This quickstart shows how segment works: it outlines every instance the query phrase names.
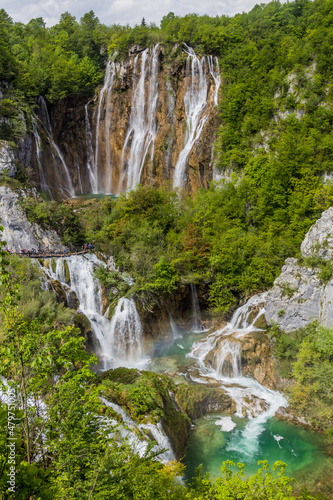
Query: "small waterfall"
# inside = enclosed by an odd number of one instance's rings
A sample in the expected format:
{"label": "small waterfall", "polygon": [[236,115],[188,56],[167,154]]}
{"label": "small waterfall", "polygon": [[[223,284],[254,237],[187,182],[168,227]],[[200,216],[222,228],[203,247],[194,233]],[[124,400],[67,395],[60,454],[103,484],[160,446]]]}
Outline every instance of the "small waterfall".
{"label": "small waterfall", "polygon": [[192,320],[191,329],[192,331],[197,333],[205,331],[205,330],[201,322],[201,318],[200,309],[197,292],[195,284],[191,284],[190,286],[191,290],[191,294],[192,316]]}
{"label": "small waterfall", "polygon": [[231,377],[241,377],[241,345],[237,343],[225,340],[220,344],[218,352],[215,358],[216,368],[216,372],[224,376]]}
{"label": "small waterfall", "polygon": [[[217,106],[218,104],[218,93],[221,82],[221,76],[220,72],[218,59],[217,57],[209,56],[208,59],[209,70],[212,77],[215,85],[213,98],[214,100],[214,105]],[[214,69],[214,64],[215,66],[216,69]]]}
{"label": "small waterfall", "polygon": [[[159,44],[154,46],[151,56],[147,48],[141,55],[140,71],[138,73],[138,68],[139,54],[135,57],[133,71],[134,79],[132,95],[132,108],[128,127],[122,153],[122,173],[119,186],[119,191],[123,188],[132,189],[140,182],[143,167],[147,156],[150,150],[150,159],[152,163],[154,152],[154,143],[157,133],[156,112],[158,97],[158,52]],[[145,81],[150,70],[149,85],[146,97]]]}
{"label": "small waterfall", "polygon": [[[43,97],[39,95],[38,99],[38,103],[40,110],[41,122],[44,126],[53,150],[55,151],[61,163],[63,172],[63,176],[60,183],[61,185],[57,186],[57,188],[60,192],[64,193],[65,197],[70,197],[70,198],[75,196],[75,192],[69,172],[68,168],[66,164],[63,156],[58,146],[55,142],[53,136],[52,128],[47,108],[46,103]],[[53,160],[55,161],[55,157],[52,151]],[[55,164],[55,169],[57,169],[56,166]]]}
{"label": "small waterfall", "polygon": [[36,151],[36,156],[38,168],[40,179],[40,185],[41,189],[43,192],[47,192],[51,198],[52,200],[52,193],[49,186],[47,185],[44,172],[42,167],[41,160],[41,150],[42,142],[38,132],[38,128],[37,121],[31,114],[31,120],[33,129],[33,133],[35,141]]}
{"label": "small waterfall", "polygon": [[85,135],[86,141],[87,161],[87,165],[86,163],[90,183],[92,192],[97,193],[98,186],[97,185],[97,174],[95,168],[93,148],[92,141],[92,134],[89,116],[88,108],[89,102],[85,106]]}
{"label": "small waterfall", "polygon": [[[200,377],[192,377],[193,381],[200,383],[207,383],[207,379],[212,378],[220,382],[222,387],[236,403],[236,415],[241,418],[246,414],[249,420],[243,431],[235,430],[233,436],[228,445],[227,449],[236,451],[248,458],[259,452],[259,437],[264,430],[266,421],[275,415],[277,410],[288,405],[287,401],[283,395],[277,392],[266,388],[250,377],[243,377],[241,373],[241,344],[237,342],[237,339],[248,333],[260,330],[255,327],[256,320],[265,312],[263,306],[267,293],[263,293],[254,296],[245,304],[236,310],[231,321],[224,328],[209,335],[201,341],[194,343],[188,356],[198,360]],[[207,356],[213,350],[218,350],[213,357],[215,369],[206,361]],[[232,334],[234,341],[230,341],[227,337]]]}
{"label": "small waterfall", "polygon": [[207,120],[207,116],[201,116],[207,104],[207,96],[208,90],[206,74],[206,59],[204,56],[200,61],[193,49],[184,44],[187,47],[185,51],[188,55],[186,63],[186,89],[184,99],[187,131],[186,129],[185,143],[177,161],[174,172],[173,188],[181,188],[185,184],[186,178],[186,174],[185,170],[189,154],[194,144],[199,138],[203,129],[204,125]]}
{"label": "small waterfall", "polygon": [[100,354],[103,360],[104,369],[114,368],[118,366],[127,366],[132,367],[142,362],[142,328],[139,316],[133,299],[121,298],[118,302],[111,322],[108,318],[108,310],[103,316],[102,290],[100,284],[93,276],[94,269],[103,263],[94,255],[86,255],[84,256],[71,256],[65,259],[61,258],[56,259],[56,268],[54,273],[50,266],[48,273],[52,279],[56,279],[76,293],[80,304],[80,310],[89,320],[100,347]]}
{"label": "small waterfall", "polygon": [[179,331],[170,312],[168,313],[169,315],[170,327],[173,340],[174,339],[181,338],[182,336]]}
{"label": "small waterfall", "polygon": [[131,360],[136,359],[142,355],[142,327],[135,303],[133,299],[128,299],[123,297],[119,300],[112,318],[111,322],[109,335],[112,342],[114,353],[118,358]]}
{"label": "small waterfall", "polygon": [[[158,455],[157,459],[165,464],[176,460],[170,441],[165,432],[161,423],[159,421],[156,425],[150,423],[142,424],[138,424],[131,419],[126,413],[120,405],[110,402],[103,398],[102,399],[103,403],[107,406],[111,407],[114,411],[120,415],[126,427],[121,430],[121,437],[127,440],[133,451],[141,457],[143,457],[148,449],[147,432],[150,433],[157,444],[152,449],[153,452],[158,452],[164,451]],[[137,434],[142,435],[140,440]]]}
{"label": "small waterfall", "polygon": [[[93,170],[94,170],[92,187],[95,194],[100,191],[105,192],[110,192],[111,190],[112,166],[110,148],[110,139],[109,141],[112,114],[111,105],[111,97],[116,75],[116,70],[115,63],[111,60],[108,61],[103,86],[99,94],[98,110],[97,113],[95,147],[95,158],[93,164]],[[105,114],[104,129],[105,155],[106,160],[105,171],[105,178],[102,184],[99,178],[99,163],[101,160],[101,140],[100,135],[102,105],[104,104],[106,110]]]}

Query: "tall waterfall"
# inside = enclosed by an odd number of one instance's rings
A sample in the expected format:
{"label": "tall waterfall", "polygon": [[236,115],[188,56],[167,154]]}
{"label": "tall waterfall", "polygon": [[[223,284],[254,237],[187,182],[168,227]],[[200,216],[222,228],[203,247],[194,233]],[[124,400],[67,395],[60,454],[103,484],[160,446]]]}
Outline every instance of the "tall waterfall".
{"label": "tall waterfall", "polygon": [[[119,187],[119,191],[123,188],[132,189],[140,182],[142,170],[148,153],[150,152],[150,161],[152,162],[154,151],[154,141],[157,133],[156,112],[158,97],[158,43],[153,49],[151,54],[147,48],[141,55],[141,62],[139,71],[139,53],[134,60],[133,75],[132,106],[129,124],[124,143],[122,154],[122,172]],[[146,77],[150,72],[148,89],[145,86]]]}
{"label": "tall waterfall", "polygon": [[[115,64],[111,59],[107,65],[103,86],[99,94],[99,98],[96,123],[95,154],[93,170],[94,171],[92,187],[94,193],[101,192],[111,193],[112,163],[109,138],[110,134],[112,116],[111,97],[116,75],[116,69]],[[100,172],[100,162],[102,162],[101,156],[103,152],[101,147],[104,142],[105,163],[105,174],[103,179],[101,179]],[[105,107],[104,130],[103,141],[100,132],[102,119],[101,118],[103,104]]]}
{"label": "tall waterfall", "polygon": [[[241,344],[236,340],[248,333],[258,330],[255,326],[255,322],[264,311],[262,305],[267,294],[263,293],[253,297],[244,305],[236,310],[231,321],[224,328],[209,335],[203,340],[194,343],[188,356],[196,359],[199,364],[200,377],[191,377],[195,382],[207,383],[207,378],[212,378],[220,382],[222,387],[236,403],[236,416],[242,418],[246,414],[249,420],[243,430],[235,430],[227,449],[237,451],[245,457],[253,457],[259,450],[259,437],[264,430],[266,421],[272,417],[280,407],[286,407],[288,403],[282,394],[266,388],[250,377],[243,377],[241,371]],[[214,348],[215,353],[213,366],[205,360]],[[250,403],[255,398],[256,404]],[[232,341],[228,338],[232,334]]]}
{"label": "tall waterfall", "polygon": [[[51,123],[48,112],[45,100],[42,96],[38,96],[38,103],[40,110],[41,122],[44,126],[47,135],[53,149],[52,154],[54,164],[55,172],[57,178],[56,183],[57,185],[53,187],[61,192],[66,198],[75,196],[75,192],[68,168],[61,152],[53,137],[53,133]],[[54,150],[60,161],[62,168],[62,174],[58,173],[57,167],[55,162]]]}
{"label": "tall waterfall", "polygon": [[85,129],[86,147],[87,163],[86,163],[91,189],[93,193],[98,193],[98,184],[97,173],[95,167],[95,163],[92,140],[93,141],[88,109],[89,102],[85,106]]}
{"label": "tall waterfall", "polygon": [[214,104],[217,104],[219,86],[221,81],[217,57],[215,63],[216,69],[214,69],[214,61],[212,57],[202,57],[201,60],[197,57],[193,49],[184,44],[186,48],[185,51],[188,54],[186,62],[186,89],[184,97],[184,101],[186,118],[186,128],[185,142],[176,164],[174,172],[173,188],[182,188],[186,182],[186,166],[188,158],[194,144],[199,138],[201,134],[208,117],[203,114],[207,104],[208,91],[207,76],[207,59],[208,61],[208,68],[214,80],[215,85],[214,94]]}
{"label": "tall waterfall", "polygon": [[[71,256],[67,258],[57,258],[55,271],[50,267],[48,271],[52,279],[57,279],[64,285],[69,286],[77,295],[80,305],[80,311],[87,316],[100,346],[99,353],[103,361],[104,369],[113,368],[117,366],[135,366],[141,361],[142,349],[142,328],[139,316],[133,299],[121,298],[116,307],[113,317],[109,321],[107,311],[103,316],[102,290],[100,285],[93,275],[94,269],[103,263],[94,255],[84,255],[82,256]],[[65,275],[67,266],[69,274]]]}
{"label": "tall waterfall", "polygon": [[37,121],[32,115],[31,118],[33,130],[33,133],[35,141],[36,152],[36,156],[39,174],[40,180],[40,185],[41,189],[43,192],[47,192],[52,199],[52,193],[50,188],[46,182],[45,176],[41,161],[41,143],[42,145],[41,139],[38,132],[38,126]]}
{"label": "tall waterfall", "polygon": [[192,283],[190,287],[191,289],[191,295],[192,315],[192,319],[191,330],[194,332],[200,332],[204,331],[204,328],[201,322],[201,316],[200,309],[197,292],[195,284]]}

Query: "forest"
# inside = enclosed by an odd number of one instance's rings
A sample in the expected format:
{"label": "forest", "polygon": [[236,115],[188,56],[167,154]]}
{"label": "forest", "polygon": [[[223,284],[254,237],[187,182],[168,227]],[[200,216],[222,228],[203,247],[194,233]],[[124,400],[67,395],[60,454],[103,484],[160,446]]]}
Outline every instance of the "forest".
{"label": "forest", "polygon": [[[14,149],[27,130],[32,133],[31,115],[36,107],[36,99],[40,94],[50,103],[76,95],[87,100],[101,87],[108,58],[123,60],[133,45],[147,47],[157,43],[164,44],[166,61],[180,56],[172,49],[186,43],[198,53],[218,56],[222,79],[218,112],[219,122],[215,147],[218,170],[230,179],[216,183],[191,195],[139,185],[136,189],[115,198],[58,202],[29,192],[20,203],[29,221],[57,230],[63,243],[75,249],[90,241],[102,255],[112,255],[120,272],[108,273],[102,265],[94,273],[109,295],[111,313],[120,297],[133,297],[142,311],[153,311],[184,285],[196,284],[203,298],[202,306],[212,318],[228,320],[238,305],[254,294],[270,289],[287,257],[296,257],[301,264],[300,244],[309,228],[333,202],[333,107],[333,0],[299,0],[256,5],[250,12],[232,16],[165,15],[158,26],[145,21],[134,27],[117,25],[105,26],[91,10],[79,20],[66,11],[55,26],[47,27],[41,17],[26,24],[14,22],[4,10],[0,9],[0,139],[8,141]],[[1,296],[0,373],[22,396],[22,409],[15,412],[18,463],[16,481],[19,493],[13,497],[7,490],[8,454],[5,404],[0,406],[0,493],[2,499],[130,499],[253,499],[329,498],[325,487],[318,492],[300,491],[285,473],[285,464],[260,462],[258,473],[249,477],[243,470],[243,464],[223,463],[219,479],[213,479],[199,471],[191,483],[182,483],[183,466],[179,463],[162,465],[149,448],[143,459],[116,440],[117,430],[109,421],[116,416],[100,399],[112,388],[130,407],[151,386],[155,405],[155,379],[148,375],[129,389],[88,369],[97,360],[87,352],[73,318],[74,312],[58,303],[50,291],[39,292],[40,277],[34,266],[2,251],[0,261]],[[290,381],[289,395],[298,412],[307,411],[310,419],[319,420],[329,446],[332,446],[332,367],[333,353],[332,330],[313,325],[289,335],[274,327],[268,332],[281,375]],[[15,179],[1,178],[1,184],[17,189],[32,187],[21,168]],[[333,277],[332,263],[319,259],[306,265],[320,268],[323,285]],[[140,418],[140,410],[132,409],[134,416]],[[134,280],[123,280],[124,273]]]}

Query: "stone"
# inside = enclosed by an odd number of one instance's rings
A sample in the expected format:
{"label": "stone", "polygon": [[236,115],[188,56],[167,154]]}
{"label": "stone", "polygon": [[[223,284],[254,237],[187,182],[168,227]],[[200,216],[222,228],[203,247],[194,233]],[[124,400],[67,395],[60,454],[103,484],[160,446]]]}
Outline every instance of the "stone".
{"label": "stone", "polygon": [[0,175],[5,175],[13,178],[15,175],[17,170],[14,153],[12,149],[9,145],[8,141],[0,140]]}
{"label": "stone", "polygon": [[328,208],[310,229],[306,235],[301,245],[302,257],[318,257],[327,260],[332,259],[333,255],[333,207]]}
{"label": "stone", "polygon": [[[275,280],[273,288],[268,292],[265,309],[265,316],[268,324],[276,323],[278,327],[287,332],[302,328],[316,320],[321,324],[328,327],[333,326],[333,279],[330,279],[325,285],[319,276],[320,269],[300,265],[296,259],[288,258],[284,265],[280,276]],[[301,250],[303,258],[315,257],[324,260],[329,260],[333,258],[333,207],[329,207],[310,229],[306,235],[301,245]]]}
{"label": "stone", "polygon": [[67,246],[62,245],[60,238],[54,230],[44,230],[37,224],[29,222],[26,215],[19,204],[19,194],[9,188],[4,186],[0,186],[0,223],[3,227],[2,240],[6,242],[8,249],[16,251],[26,249],[28,250],[42,248],[47,248],[51,250],[67,250]]}

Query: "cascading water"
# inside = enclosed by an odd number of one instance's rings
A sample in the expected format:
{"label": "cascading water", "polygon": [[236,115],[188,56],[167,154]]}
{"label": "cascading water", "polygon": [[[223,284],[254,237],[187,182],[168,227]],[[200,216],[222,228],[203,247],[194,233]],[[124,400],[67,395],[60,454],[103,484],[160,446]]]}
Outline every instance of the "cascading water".
{"label": "cascading water", "polygon": [[[80,311],[87,316],[100,346],[99,353],[103,361],[103,368],[107,369],[119,366],[126,366],[133,367],[142,364],[142,328],[139,316],[133,299],[121,298],[118,303],[111,321],[108,318],[108,311],[103,316],[102,292],[100,284],[94,277],[94,268],[104,264],[94,255],[85,255],[83,256],[71,256],[65,259],[61,258],[55,259],[56,263],[55,271],[50,265],[48,272],[51,278],[58,280],[76,293],[80,304]],[[68,270],[66,276],[66,265]]]}
{"label": "cascading water", "polygon": [[190,286],[191,290],[191,297],[192,315],[192,319],[191,330],[194,332],[200,332],[205,331],[205,330],[201,322],[201,316],[200,309],[197,292],[195,284],[191,284]]}
{"label": "cascading water", "polygon": [[[135,75],[132,93],[132,109],[129,124],[124,143],[122,154],[122,174],[120,179],[119,190],[123,188],[132,189],[140,182],[142,170],[147,156],[150,150],[150,160],[152,161],[154,153],[154,143],[157,133],[156,112],[158,97],[158,52],[159,44],[154,46],[151,55],[148,48],[142,52],[141,57],[140,71],[138,71],[139,55],[136,56],[134,60],[133,75]],[[150,70],[149,85],[146,96],[145,82],[147,74]]]}
{"label": "cascading water", "polygon": [[[68,168],[61,152],[53,137],[53,133],[51,123],[48,112],[45,100],[42,96],[38,96],[38,103],[40,110],[40,114],[41,118],[40,122],[44,125],[45,130],[52,147],[59,159],[62,166],[62,174],[58,180],[57,178],[57,184],[56,189],[62,193],[65,198],[71,198],[75,196],[75,192]],[[55,163],[55,157],[52,150],[52,155],[54,163]],[[55,172],[57,172],[57,168],[54,164]]]}
{"label": "cascading water", "polygon": [[87,163],[86,163],[91,189],[93,193],[97,193],[98,186],[97,185],[97,173],[95,169],[94,155],[92,141],[93,141],[88,109],[89,102],[85,106],[85,129],[86,147]]}
{"label": "cascading water", "polygon": [[[207,104],[208,87],[206,73],[206,57],[202,57],[200,61],[193,49],[184,44],[186,48],[185,51],[188,55],[186,62],[186,89],[184,97],[184,101],[186,118],[186,128],[185,143],[177,161],[174,172],[173,187],[178,188],[183,187],[186,181],[186,166],[188,158],[194,144],[199,138],[208,117],[202,114]],[[209,68],[215,82],[214,103],[217,103],[218,88],[220,84],[217,71],[214,71],[212,63],[210,61]]]}
{"label": "cascading water", "polygon": [[213,98],[214,100],[214,105],[217,106],[218,104],[218,93],[221,82],[221,76],[219,66],[218,58],[210,55],[209,57],[208,55],[208,60],[209,70],[212,77],[215,85]]}
{"label": "cascading water", "polygon": [[[251,332],[259,330],[255,326],[256,321],[264,310],[262,305],[267,294],[265,293],[253,297],[243,306],[237,309],[230,323],[222,329],[211,334],[201,341],[194,343],[188,356],[198,360],[200,377],[192,377],[193,381],[206,384],[210,377],[220,382],[222,387],[236,403],[236,416],[242,418],[246,414],[249,420],[243,431],[235,430],[227,449],[235,451],[248,458],[255,456],[259,450],[259,437],[264,430],[267,420],[271,418],[280,407],[286,407],[288,403],[282,394],[266,388],[250,377],[242,377],[241,372],[241,345],[237,339]],[[213,366],[205,361],[212,349],[216,350]],[[228,339],[229,335],[233,335],[233,342]]]}
{"label": "cascading water", "polygon": [[220,345],[217,353],[215,357],[216,372],[224,376],[231,377],[241,377],[241,347],[239,343],[231,342],[225,339]]}
{"label": "cascading water", "polygon": [[41,189],[43,192],[47,192],[51,198],[53,198],[51,190],[49,186],[47,185],[43,168],[42,169],[41,158],[41,143],[42,145],[41,139],[39,135],[38,130],[37,120],[32,116],[31,117],[32,125],[33,129],[33,133],[35,141],[36,152],[36,156],[38,168],[40,179],[40,185]]}
{"label": "cascading water", "polygon": [[[109,139],[110,133],[112,116],[111,101],[112,90],[115,82],[116,73],[116,69],[114,61],[110,60],[107,65],[103,86],[99,94],[99,98],[96,123],[95,156],[93,164],[92,187],[94,193],[103,192],[110,193],[112,188],[111,184],[112,172],[112,162],[110,148],[110,143]],[[100,144],[104,142],[105,147],[105,174],[104,179],[100,179],[99,172],[100,171],[99,164],[101,160],[102,148]],[[102,106],[105,105],[104,132],[103,141],[100,136]]]}
{"label": "cascading water", "polygon": [[[160,422],[159,421],[156,425],[151,423],[142,424],[138,424],[131,419],[122,408],[122,407],[115,403],[109,402],[104,398],[102,399],[105,405],[110,407],[121,416],[123,423],[127,426],[121,429],[121,437],[127,440],[134,452],[138,453],[139,456],[143,457],[148,449],[148,443],[146,435],[148,432],[157,443],[152,449],[153,452],[158,452],[159,454],[157,458],[160,462],[166,463],[174,461],[175,457],[171,444]],[[143,440],[138,437],[136,433],[140,434]]]}

